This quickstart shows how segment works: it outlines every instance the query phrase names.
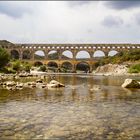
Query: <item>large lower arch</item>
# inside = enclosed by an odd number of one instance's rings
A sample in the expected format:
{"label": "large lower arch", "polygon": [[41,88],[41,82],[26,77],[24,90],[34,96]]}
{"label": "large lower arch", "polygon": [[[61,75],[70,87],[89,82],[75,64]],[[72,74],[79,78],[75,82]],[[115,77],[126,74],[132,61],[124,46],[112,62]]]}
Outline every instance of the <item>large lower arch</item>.
{"label": "large lower arch", "polygon": [[82,61],[84,62],[79,62],[76,66],[76,71],[81,71],[86,73],[90,72],[90,65],[86,62]]}
{"label": "large lower arch", "polygon": [[53,51],[49,51],[48,54],[48,59],[53,60],[59,59],[59,53],[55,50],[51,50]]}
{"label": "large lower arch", "polygon": [[105,57],[105,53],[103,51],[99,50],[98,50],[94,52],[93,57],[97,57],[95,58],[101,57]]}
{"label": "large lower arch", "polygon": [[34,59],[40,60],[45,59],[45,52],[41,50],[36,50],[38,51],[35,51],[34,55]]}
{"label": "large lower arch", "polygon": [[54,72],[58,72],[58,64],[56,62],[52,61],[50,61],[50,63],[49,61],[47,65],[48,69],[49,70],[50,70]]}
{"label": "large lower arch", "polygon": [[22,59],[31,59],[31,52],[28,50],[24,50],[22,55]]}
{"label": "large lower arch", "polygon": [[113,56],[117,54],[119,52],[115,50],[111,50],[110,52],[109,50],[108,56]]}
{"label": "large lower arch", "polygon": [[90,57],[90,56],[89,52],[83,50],[78,52],[77,51],[76,58],[77,59],[89,59]]}
{"label": "large lower arch", "polygon": [[39,61],[36,61],[34,64],[34,66],[38,67],[42,65],[43,65],[43,63]]}
{"label": "large lower arch", "polygon": [[71,51],[67,50],[62,52],[62,57],[61,55],[62,59],[72,59],[73,57],[73,53]]}
{"label": "large lower arch", "polygon": [[19,52],[16,50],[11,50],[11,52],[10,53],[12,58],[15,59],[19,59]]}
{"label": "large lower arch", "polygon": [[69,62],[65,61],[67,62],[63,62],[61,66],[61,71],[64,72],[72,72],[73,70],[73,65]]}

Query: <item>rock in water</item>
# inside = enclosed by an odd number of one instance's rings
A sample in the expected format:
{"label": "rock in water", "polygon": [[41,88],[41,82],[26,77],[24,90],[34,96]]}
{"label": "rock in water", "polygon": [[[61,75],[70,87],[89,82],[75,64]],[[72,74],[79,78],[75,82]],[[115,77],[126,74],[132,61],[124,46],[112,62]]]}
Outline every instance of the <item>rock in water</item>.
{"label": "rock in water", "polygon": [[17,83],[16,88],[17,89],[23,89],[23,83]]}
{"label": "rock in water", "polygon": [[43,80],[42,79],[38,79],[37,81],[36,79],[36,83],[43,83]]}
{"label": "rock in water", "polygon": [[122,85],[123,88],[140,88],[140,83],[137,81],[133,79],[125,79],[124,83]]}
{"label": "rock in water", "polygon": [[65,85],[55,80],[51,80],[49,84],[47,84],[48,87],[53,88],[65,87]]}
{"label": "rock in water", "polygon": [[6,86],[15,86],[17,84],[13,81],[7,81],[6,84]]}

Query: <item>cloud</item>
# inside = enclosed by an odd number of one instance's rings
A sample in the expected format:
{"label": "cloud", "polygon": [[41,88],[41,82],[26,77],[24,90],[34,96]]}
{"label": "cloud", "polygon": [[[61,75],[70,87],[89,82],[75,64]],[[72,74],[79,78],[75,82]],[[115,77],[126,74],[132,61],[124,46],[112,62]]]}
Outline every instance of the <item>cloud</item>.
{"label": "cloud", "polygon": [[29,5],[25,5],[25,3],[24,2],[18,3],[20,2],[7,2],[1,1],[0,4],[0,13],[3,14],[7,15],[8,16],[14,18],[20,18],[26,13],[30,13],[31,12],[31,8],[30,10]]}
{"label": "cloud", "polygon": [[106,6],[113,9],[120,10],[128,9],[140,7],[140,1],[135,1],[131,0],[133,1],[109,1],[105,2],[105,6]]}
{"label": "cloud", "polygon": [[123,20],[119,17],[115,16],[108,15],[110,16],[105,17],[103,21],[102,20],[102,25],[109,27],[118,27],[122,25],[123,24]]}
{"label": "cloud", "polygon": [[72,7],[79,6],[87,5],[91,3],[91,1],[68,1],[68,5]]}
{"label": "cloud", "polygon": [[[114,10],[105,6],[103,1],[97,2],[78,2],[73,3],[73,6],[69,6],[71,2],[65,1],[39,1],[41,2],[34,1],[30,2],[24,1],[11,2],[5,1],[4,3],[0,2],[0,38],[8,40],[14,43],[112,43],[118,43],[139,42],[140,34],[139,26],[136,24],[135,19],[131,20],[135,13],[140,13],[140,9],[136,7],[136,10],[131,9],[126,11],[127,10]],[[129,29],[126,25],[129,24]],[[3,9],[1,8],[3,3]],[[113,27],[111,28],[105,28],[107,27]],[[138,16],[136,18],[138,21]]]}
{"label": "cloud", "polygon": [[135,19],[137,24],[140,25],[140,13],[136,13],[138,14],[135,14]]}

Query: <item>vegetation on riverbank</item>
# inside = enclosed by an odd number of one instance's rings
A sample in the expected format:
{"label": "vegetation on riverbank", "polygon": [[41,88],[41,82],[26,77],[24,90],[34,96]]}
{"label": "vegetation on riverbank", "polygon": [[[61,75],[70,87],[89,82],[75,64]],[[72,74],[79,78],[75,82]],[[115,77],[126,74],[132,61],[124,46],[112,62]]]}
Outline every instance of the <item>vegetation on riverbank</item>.
{"label": "vegetation on riverbank", "polygon": [[24,71],[29,72],[32,66],[32,65],[27,62],[22,61],[18,60],[10,60],[5,67],[3,67],[1,72],[9,74],[7,73],[18,73],[22,71]]}
{"label": "vegetation on riverbank", "polygon": [[140,62],[139,64],[135,64],[131,66],[130,65],[129,72],[130,73],[140,73]]}
{"label": "vegetation on riverbank", "polygon": [[4,67],[7,65],[10,60],[10,57],[8,53],[5,49],[0,48],[0,71],[3,71]]}
{"label": "vegetation on riverbank", "polygon": [[97,68],[98,66],[102,66],[108,64],[127,64],[129,69],[128,72],[131,73],[139,73],[140,71],[140,50],[133,50],[129,51],[121,52],[117,54],[114,56],[110,56],[102,58],[96,62],[95,67]]}
{"label": "vegetation on riverbank", "polygon": [[121,52],[113,56],[110,56],[102,58],[99,60],[98,61],[96,64],[97,65],[103,65],[111,63],[114,64],[121,64],[125,62],[131,62],[140,61],[140,50],[133,50],[129,51]]}

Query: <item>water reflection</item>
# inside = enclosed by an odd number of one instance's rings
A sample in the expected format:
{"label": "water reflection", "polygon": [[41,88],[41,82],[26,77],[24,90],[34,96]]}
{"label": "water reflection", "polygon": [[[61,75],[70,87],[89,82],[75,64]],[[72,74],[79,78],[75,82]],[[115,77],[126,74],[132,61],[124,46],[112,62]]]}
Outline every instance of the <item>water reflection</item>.
{"label": "water reflection", "polygon": [[[140,123],[139,119],[140,113],[140,90],[136,89],[132,89],[130,90],[121,88],[120,84],[121,85],[125,77],[121,77],[89,76],[78,76],[76,75],[62,76],[58,75],[60,76],[56,76],[56,80],[60,81],[67,86],[64,88],[54,90],[42,89],[31,89],[27,88],[23,90],[18,91],[8,91],[0,88],[0,139],[32,139],[36,138],[41,139],[55,139],[53,138],[62,139],[140,139],[139,131],[139,127]],[[32,79],[19,79],[25,81]],[[46,79],[47,83],[50,79],[50,77]]]}

